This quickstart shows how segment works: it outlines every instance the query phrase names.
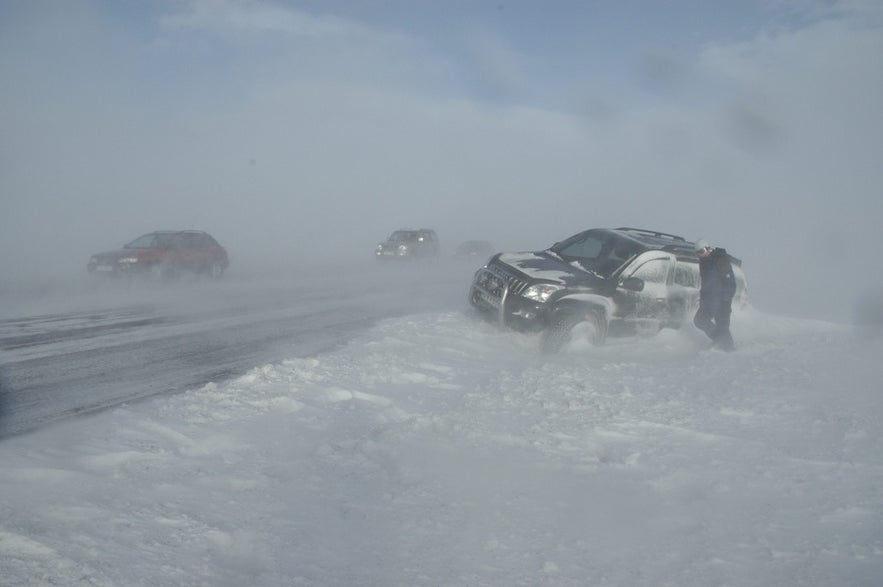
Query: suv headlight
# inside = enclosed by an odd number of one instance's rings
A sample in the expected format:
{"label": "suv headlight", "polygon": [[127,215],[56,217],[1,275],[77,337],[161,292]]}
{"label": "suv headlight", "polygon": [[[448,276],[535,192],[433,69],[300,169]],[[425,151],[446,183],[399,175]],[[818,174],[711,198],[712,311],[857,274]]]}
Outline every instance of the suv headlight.
{"label": "suv headlight", "polygon": [[408,246],[404,244],[402,244],[398,246],[398,250],[400,254],[404,254],[407,252],[408,248]]}
{"label": "suv headlight", "polygon": [[527,288],[521,295],[526,298],[535,301],[545,303],[552,294],[561,289],[564,286],[552,284],[537,284]]}

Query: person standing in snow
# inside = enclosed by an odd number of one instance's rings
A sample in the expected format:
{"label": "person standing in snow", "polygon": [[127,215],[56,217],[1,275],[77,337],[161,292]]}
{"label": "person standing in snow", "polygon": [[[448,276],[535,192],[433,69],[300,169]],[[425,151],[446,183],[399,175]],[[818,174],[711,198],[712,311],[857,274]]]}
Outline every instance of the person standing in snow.
{"label": "person standing in snow", "polygon": [[712,339],[713,345],[728,351],[735,349],[730,329],[732,301],[736,290],[736,282],[730,257],[724,248],[712,248],[705,239],[698,239],[693,247],[699,260],[701,282],[699,307],[694,318],[694,325]]}

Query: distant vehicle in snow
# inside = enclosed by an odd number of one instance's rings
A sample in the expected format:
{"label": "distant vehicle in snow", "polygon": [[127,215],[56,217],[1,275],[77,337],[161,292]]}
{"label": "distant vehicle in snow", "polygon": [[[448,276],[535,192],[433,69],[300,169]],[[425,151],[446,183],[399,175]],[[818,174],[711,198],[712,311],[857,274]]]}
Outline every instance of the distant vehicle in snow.
{"label": "distant vehicle in snow", "polygon": [[208,233],[196,230],[173,231],[164,230],[145,234],[130,242],[118,250],[94,254],[87,264],[88,273],[95,275],[122,276],[138,275],[158,280],[177,276],[185,272],[208,275],[213,278],[220,278],[229,265],[228,252]]}
{"label": "distant vehicle in snow", "polygon": [[469,240],[459,244],[455,250],[454,257],[458,259],[472,259],[479,258],[486,259],[494,253],[493,246],[490,242],[481,240]]}
{"label": "distant vehicle in snow", "polygon": [[[698,306],[700,282],[698,260],[691,243],[682,237],[656,231],[631,228],[591,229],[572,236],[542,251],[498,253],[475,273],[469,292],[470,304],[481,314],[516,330],[543,332],[542,345],[544,351],[555,352],[573,338],[581,336],[593,344],[601,344],[607,336],[657,332],[663,328],[677,328],[691,321]],[[740,260],[732,258],[738,288],[732,305],[738,308],[747,302],[747,288]]]}
{"label": "distant vehicle in snow", "polygon": [[375,257],[379,260],[402,260],[437,259],[440,254],[440,243],[435,230],[423,228],[421,229],[402,229],[394,231],[386,240],[379,243],[375,249]]}

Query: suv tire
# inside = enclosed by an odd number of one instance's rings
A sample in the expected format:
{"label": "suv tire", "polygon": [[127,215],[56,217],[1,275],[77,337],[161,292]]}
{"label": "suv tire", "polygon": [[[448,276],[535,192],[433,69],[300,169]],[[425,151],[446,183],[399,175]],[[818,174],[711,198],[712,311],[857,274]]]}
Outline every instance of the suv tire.
{"label": "suv tire", "polygon": [[171,270],[167,263],[163,262],[159,262],[151,266],[149,272],[150,279],[155,282],[161,282],[170,278],[171,274]]}
{"label": "suv tire", "polygon": [[571,341],[581,339],[587,340],[594,346],[599,346],[603,344],[606,338],[606,324],[596,311],[578,312],[569,311],[555,318],[551,327],[544,332],[541,344],[541,349],[544,354],[552,354],[557,353]]}

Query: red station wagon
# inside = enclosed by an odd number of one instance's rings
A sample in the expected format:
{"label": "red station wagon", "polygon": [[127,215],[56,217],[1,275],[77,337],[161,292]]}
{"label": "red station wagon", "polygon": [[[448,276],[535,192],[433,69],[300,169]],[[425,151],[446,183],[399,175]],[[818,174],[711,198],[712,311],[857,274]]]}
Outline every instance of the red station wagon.
{"label": "red station wagon", "polygon": [[213,278],[220,278],[229,265],[228,253],[215,239],[206,232],[194,230],[183,231],[158,231],[146,234],[125,245],[122,249],[93,255],[86,268],[90,274],[115,276],[140,275],[156,279],[164,279],[188,272],[207,275]]}

